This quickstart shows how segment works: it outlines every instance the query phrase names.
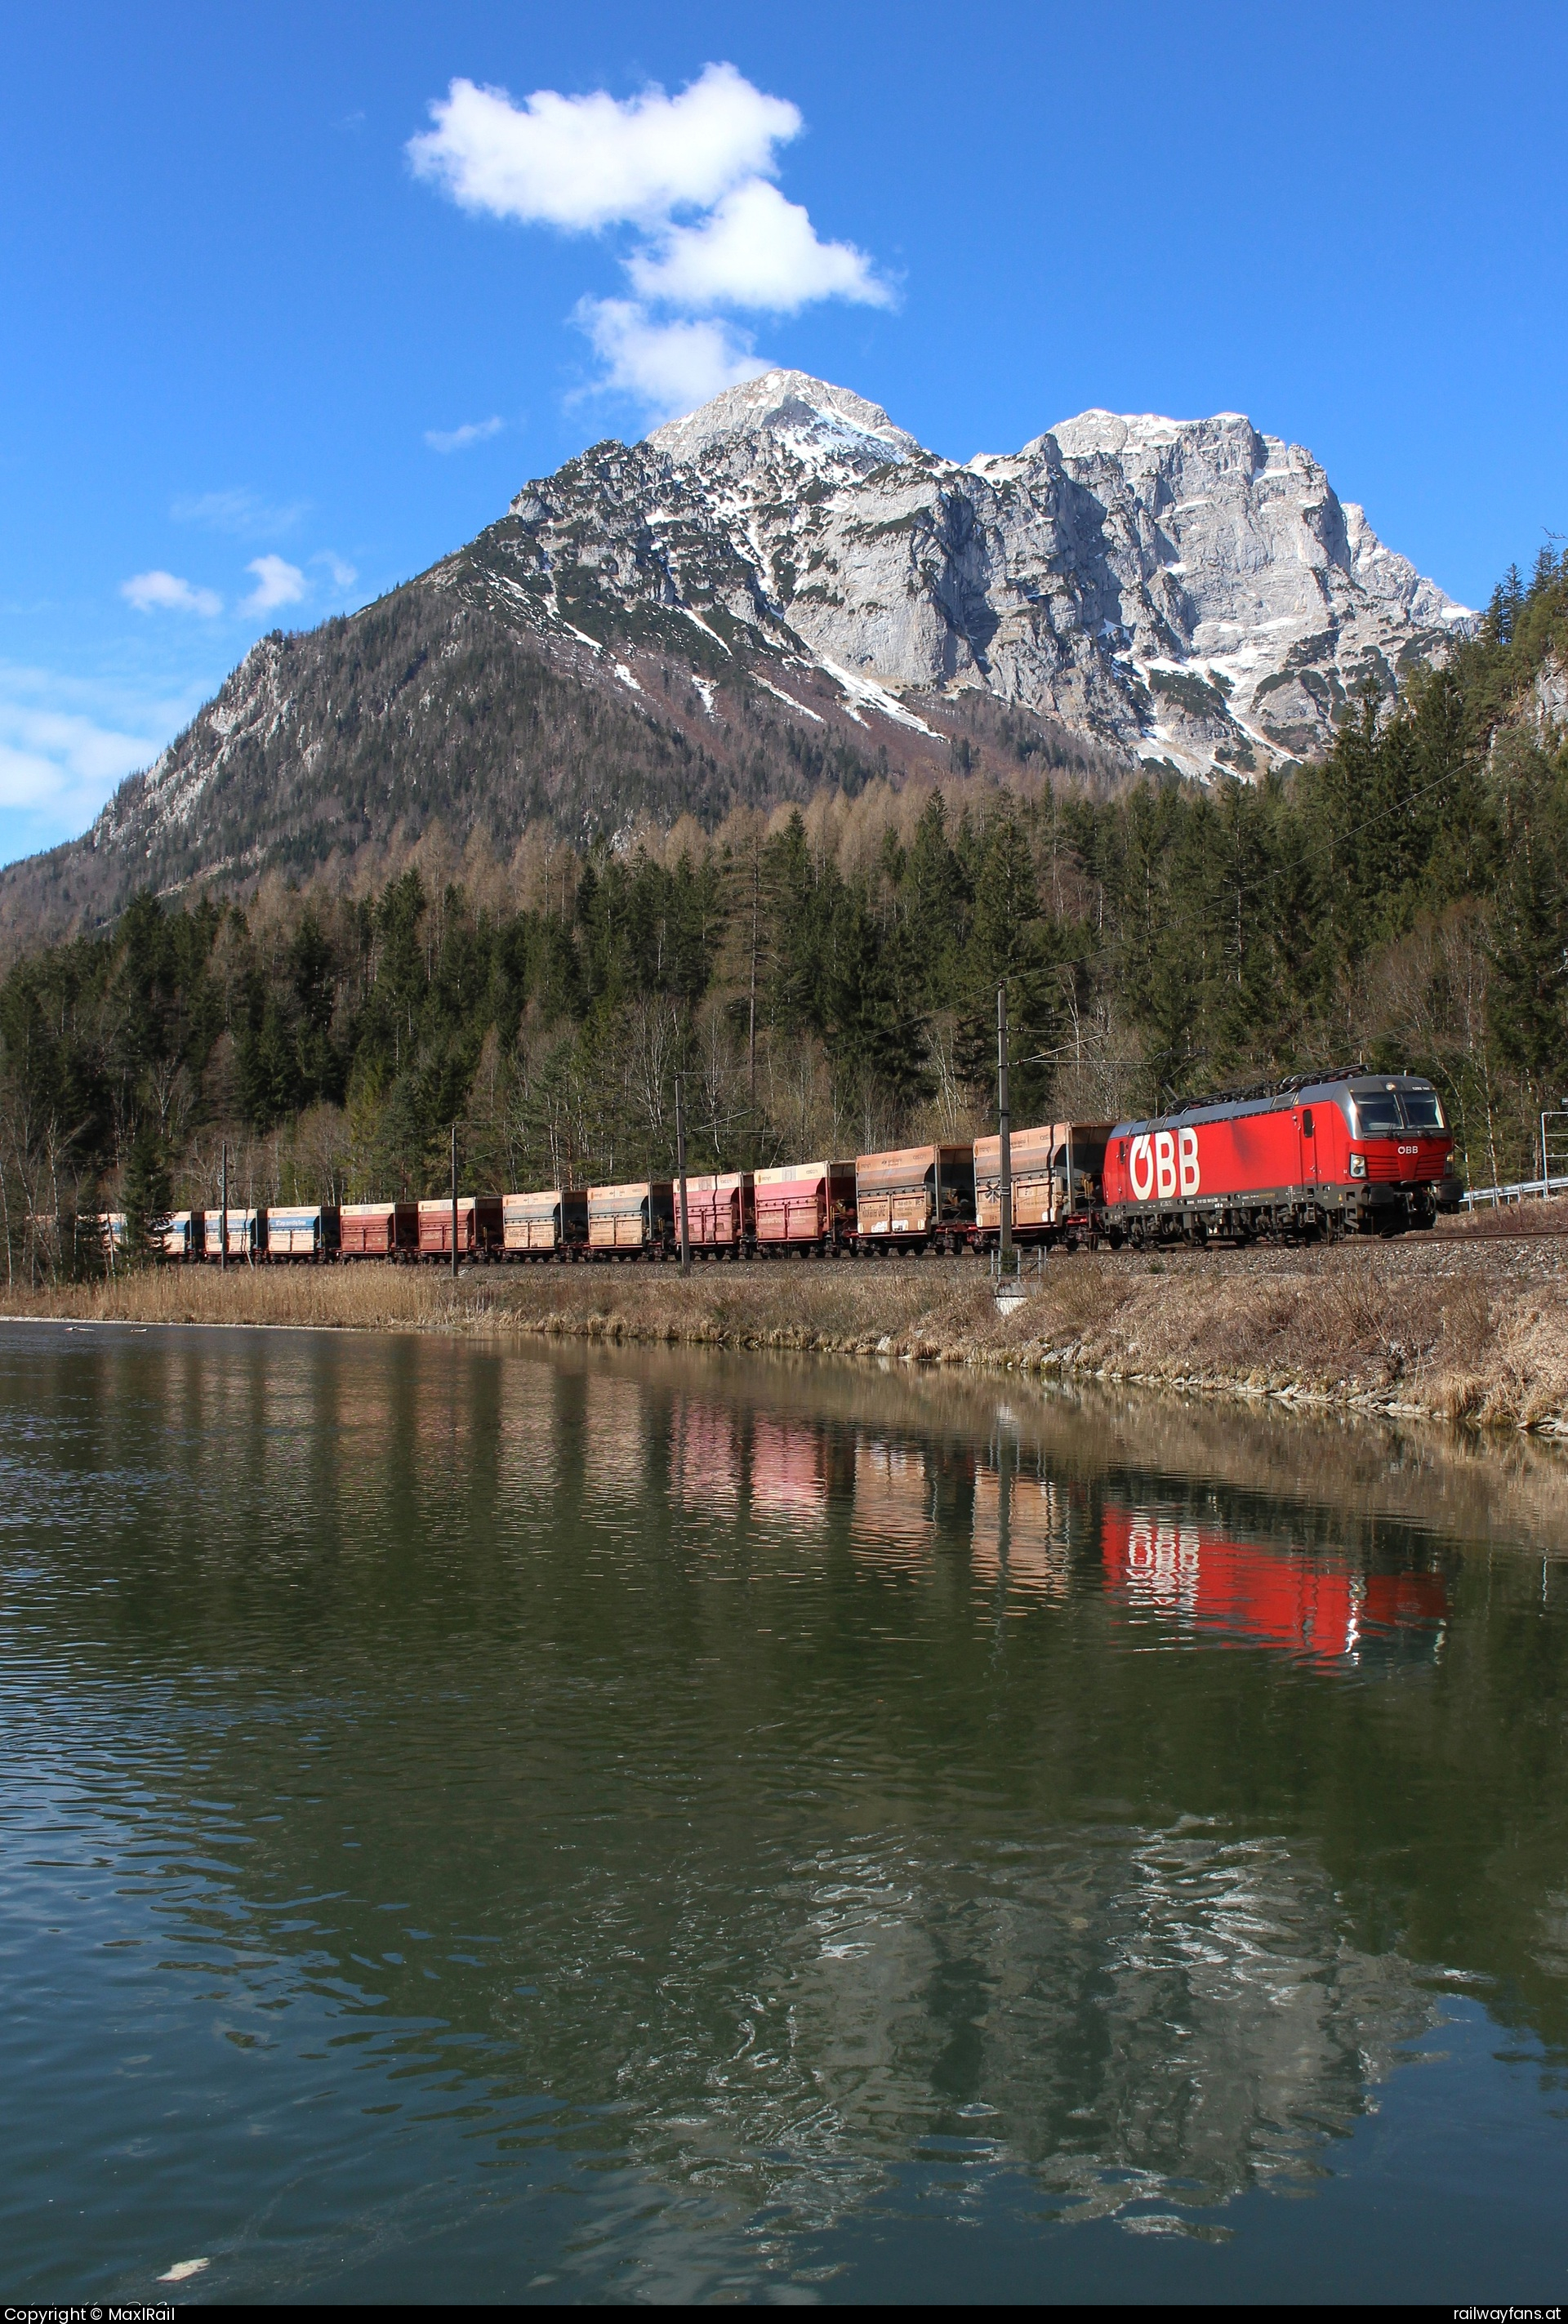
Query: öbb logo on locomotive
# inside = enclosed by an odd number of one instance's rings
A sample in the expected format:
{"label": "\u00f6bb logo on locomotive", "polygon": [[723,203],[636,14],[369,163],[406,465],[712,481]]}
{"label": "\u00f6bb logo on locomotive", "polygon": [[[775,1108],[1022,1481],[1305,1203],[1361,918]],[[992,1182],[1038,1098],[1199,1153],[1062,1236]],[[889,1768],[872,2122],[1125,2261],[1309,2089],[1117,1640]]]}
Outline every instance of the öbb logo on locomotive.
{"label": "\u00f6bb logo on locomotive", "polygon": [[1131,1141],[1130,1155],[1130,1177],[1134,1194],[1139,1201],[1174,1199],[1178,1190],[1183,1197],[1198,1194],[1201,1185],[1197,1135],[1193,1128],[1184,1128],[1174,1137],[1168,1130],[1143,1135]]}
{"label": "\u00f6bb logo on locomotive", "polygon": [[[1016,1244],[1072,1250],[1178,1241],[1289,1240],[1427,1228],[1462,1199],[1452,1165],[1454,1142],[1433,1084],[1417,1074],[1377,1075],[1356,1065],[1248,1090],[1213,1093],[1146,1120],[1047,1122],[1010,1134],[1007,1207]],[[161,1254],[189,1262],[364,1261],[672,1259],[683,1243],[679,1185],[669,1179],[525,1192],[267,1207],[254,1203],[180,1213],[162,1223]],[[948,1255],[996,1250],[1004,1221],[1001,1139],[996,1135],[827,1159],[687,1176],[686,1246],[701,1259]],[[101,1218],[107,1263],[125,1250],[126,1222],[121,1213]]]}

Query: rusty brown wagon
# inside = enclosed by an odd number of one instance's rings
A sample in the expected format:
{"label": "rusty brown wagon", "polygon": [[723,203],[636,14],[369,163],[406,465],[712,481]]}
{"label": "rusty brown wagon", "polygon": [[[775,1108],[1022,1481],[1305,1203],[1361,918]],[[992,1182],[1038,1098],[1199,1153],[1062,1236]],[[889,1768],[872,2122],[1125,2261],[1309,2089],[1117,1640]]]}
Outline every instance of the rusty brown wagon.
{"label": "rusty brown wagon", "polygon": [[956,1251],[969,1244],[974,1223],[974,1166],[972,1144],[929,1145],[859,1156],[855,1163],[857,1247],[862,1252],[897,1247],[918,1254],[927,1250]]}
{"label": "rusty brown wagon", "polygon": [[344,1259],[384,1258],[413,1258],[419,1250],[419,1220],[417,1205],[411,1203],[366,1202],[343,1205],[339,1213],[339,1251]]}
{"label": "rusty brown wagon", "polygon": [[[504,1230],[502,1198],[498,1195],[466,1195],[456,1199],[457,1253],[484,1260],[503,1251]],[[418,1206],[419,1256],[421,1259],[444,1257],[450,1259],[453,1251],[453,1202],[450,1196],[421,1200]]]}
{"label": "rusty brown wagon", "polygon": [[[1025,1245],[1087,1239],[1091,1231],[1091,1213],[1101,1199],[1101,1181],[1111,1124],[1060,1122],[1014,1131],[1010,1138],[1012,1228],[1016,1241]],[[999,1242],[1001,1223],[1000,1136],[992,1136],[974,1142],[976,1239],[988,1249]]]}
{"label": "rusty brown wagon", "polygon": [[503,1196],[503,1247],[508,1259],[539,1259],[572,1258],[587,1246],[588,1235],[588,1196],[586,1189],[554,1188],[530,1193],[512,1193]]}

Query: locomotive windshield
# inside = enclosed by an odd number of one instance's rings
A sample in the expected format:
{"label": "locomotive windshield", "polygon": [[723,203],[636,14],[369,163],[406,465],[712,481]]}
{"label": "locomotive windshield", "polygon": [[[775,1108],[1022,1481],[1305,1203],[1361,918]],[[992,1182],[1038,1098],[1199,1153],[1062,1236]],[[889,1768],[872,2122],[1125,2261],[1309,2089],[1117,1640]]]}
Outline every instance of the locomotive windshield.
{"label": "locomotive windshield", "polygon": [[1441,1133],[1445,1127],[1439,1101],[1434,1091],[1406,1088],[1401,1091],[1354,1092],[1353,1100],[1360,1135],[1365,1138],[1397,1135],[1407,1130],[1427,1134]]}
{"label": "locomotive windshield", "polygon": [[1413,1130],[1430,1133],[1442,1132],[1445,1127],[1440,1103],[1435,1092],[1407,1089],[1400,1093],[1407,1126]]}
{"label": "locomotive windshield", "polygon": [[1391,1091],[1373,1093],[1355,1092],[1353,1100],[1360,1136],[1367,1137],[1397,1135],[1405,1127],[1397,1095]]}

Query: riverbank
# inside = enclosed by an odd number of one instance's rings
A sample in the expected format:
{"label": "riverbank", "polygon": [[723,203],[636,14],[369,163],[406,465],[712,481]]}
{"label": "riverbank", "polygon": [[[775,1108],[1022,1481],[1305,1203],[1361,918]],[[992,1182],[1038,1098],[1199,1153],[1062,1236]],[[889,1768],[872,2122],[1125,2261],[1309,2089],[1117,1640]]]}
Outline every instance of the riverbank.
{"label": "riverbank", "polygon": [[672,1267],[466,1268],[457,1284],[435,1270],[386,1268],[167,1269],[5,1299],[11,1315],[90,1323],[205,1323],[580,1336],[613,1342],[781,1350],[1057,1373],[1568,1434],[1568,1241],[1440,1236],[1387,1246],[1052,1258],[1012,1314],[998,1314],[987,1277],[973,1261],[740,1267],[698,1265],[684,1281]]}

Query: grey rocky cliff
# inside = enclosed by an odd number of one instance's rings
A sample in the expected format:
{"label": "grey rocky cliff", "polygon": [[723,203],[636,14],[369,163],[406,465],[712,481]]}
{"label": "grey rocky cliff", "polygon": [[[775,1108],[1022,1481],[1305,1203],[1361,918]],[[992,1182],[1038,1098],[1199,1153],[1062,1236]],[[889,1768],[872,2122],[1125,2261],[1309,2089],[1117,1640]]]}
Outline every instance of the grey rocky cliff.
{"label": "grey rocky cliff", "polygon": [[1554,745],[1568,730],[1568,669],[1555,651],[1548,653],[1534,680],[1526,706],[1526,715],[1538,740],[1548,747]]}
{"label": "grey rocky cliff", "polygon": [[1090,411],[1060,424],[1012,455],[948,463],[925,452],[879,410],[798,374],[772,373],[650,438],[748,550],[774,611],[820,660],[904,693],[975,687],[1193,774],[1320,752],[1347,702],[1369,678],[1387,696],[1411,664],[1436,654],[1471,617],[1377,539],[1358,505],[1341,503],[1314,457],[1231,414],[1189,422]]}
{"label": "grey rocky cliff", "polygon": [[514,539],[496,546],[545,613],[570,622],[574,604],[653,617],[722,613],[746,629],[745,643],[811,668],[857,702],[913,723],[943,699],[973,689],[1145,761],[1195,775],[1251,770],[1323,751],[1348,703],[1368,681],[1389,697],[1404,671],[1435,656],[1474,618],[1377,539],[1358,505],[1341,503],[1313,456],[1229,413],[1191,422],[1090,410],[1039,436],[1017,453],[953,463],[928,453],[873,403],[796,372],[777,371],[726,392],[632,448],[605,447],[517,496]]}

